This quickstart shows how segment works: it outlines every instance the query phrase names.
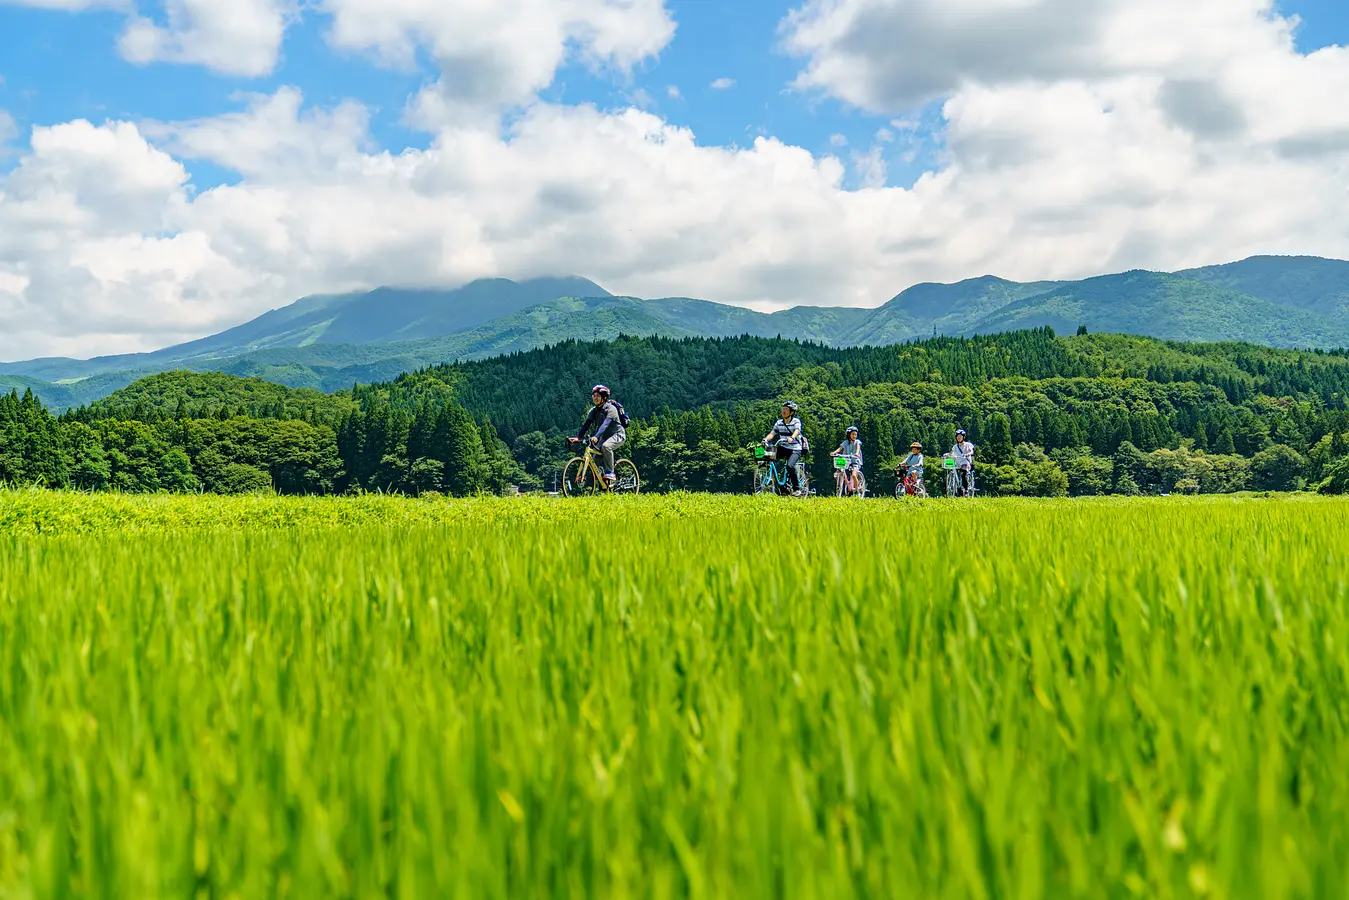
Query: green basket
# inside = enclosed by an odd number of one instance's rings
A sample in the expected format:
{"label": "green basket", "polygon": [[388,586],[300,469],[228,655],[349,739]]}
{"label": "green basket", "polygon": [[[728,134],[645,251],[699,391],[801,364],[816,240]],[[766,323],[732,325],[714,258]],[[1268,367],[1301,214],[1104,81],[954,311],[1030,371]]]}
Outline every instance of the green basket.
{"label": "green basket", "polygon": [[758,446],[754,448],[754,457],[757,459],[764,459],[766,456],[766,449],[762,446]]}
{"label": "green basket", "polygon": [[957,462],[955,458],[951,457],[943,457],[943,467],[947,469],[955,469],[957,466]]}
{"label": "green basket", "polygon": [[834,467],[837,469],[846,469],[849,464],[848,458],[841,456],[834,457]]}

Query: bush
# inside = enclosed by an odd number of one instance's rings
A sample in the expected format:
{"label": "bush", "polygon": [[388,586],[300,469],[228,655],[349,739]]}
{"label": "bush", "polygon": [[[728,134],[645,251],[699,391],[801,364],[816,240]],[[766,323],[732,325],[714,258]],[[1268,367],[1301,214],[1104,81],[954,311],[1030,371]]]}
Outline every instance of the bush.
{"label": "bush", "polygon": [[240,463],[230,463],[224,466],[213,487],[217,493],[228,494],[271,493],[273,485],[269,475],[256,467]]}
{"label": "bush", "polygon": [[1307,458],[1291,447],[1281,444],[1277,444],[1256,454],[1251,461],[1253,484],[1257,490],[1276,491],[1291,491],[1301,489],[1308,462]]}
{"label": "bush", "polygon": [[1114,468],[1111,458],[1093,455],[1090,451],[1064,451],[1054,457],[1064,472],[1068,480],[1068,492],[1073,496],[1098,496],[1110,493]]}
{"label": "bush", "polygon": [[1326,478],[1321,482],[1319,489],[1322,494],[1339,495],[1349,494],[1349,456],[1345,456],[1331,463],[1326,468]]}
{"label": "bush", "polygon": [[1061,497],[1067,495],[1069,486],[1068,478],[1058,464],[1044,454],[1043,449],[1037,446],[1023,444],[1016,447],[1013,460],[1010,464],[993,468],[998,495],[1011,496]]}

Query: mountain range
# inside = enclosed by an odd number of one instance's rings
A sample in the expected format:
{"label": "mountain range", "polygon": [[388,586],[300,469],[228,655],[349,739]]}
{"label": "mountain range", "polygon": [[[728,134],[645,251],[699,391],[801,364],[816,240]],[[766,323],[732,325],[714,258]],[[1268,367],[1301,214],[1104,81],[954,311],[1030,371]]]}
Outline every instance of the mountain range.
{"label": "mountain range", "polygon": [[480,358],[529,349],[567,339],[606,340],[619,335],[792,337],[837,346],[894,344],[935,334],[971,335],[1050,325],[1058,331],[1120,332],[1185,341],[1242,341],[1278,347],[1349,347],[1349,262],[1313,257],[1260,256],[1234,263],[1172,273],[1133,271],[1069,282],[1019,283],[987,275],[951,284],[919,284],[875,308],[800,306],[771,314],[693,298],[643,299],[615,296],[590,280],[578,277],[480,280],[452,290],[381,288],[367,292],[307,297],[215,335],[154,352],[83,359],[50,358],[0,364],[0,390],[32,388],[51,409],[59,410],[92,402],[150,373],[176,369],[223,372],[327,391],[393,378],[401,372],[456,359]]}

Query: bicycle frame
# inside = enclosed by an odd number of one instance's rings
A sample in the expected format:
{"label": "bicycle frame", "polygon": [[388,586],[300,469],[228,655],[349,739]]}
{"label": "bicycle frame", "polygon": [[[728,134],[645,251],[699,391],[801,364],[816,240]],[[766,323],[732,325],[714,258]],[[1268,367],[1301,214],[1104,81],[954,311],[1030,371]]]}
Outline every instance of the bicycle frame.
{"label": "bicycle frame", "polygon": [[772,484],[778,488],[784,488],[790,485],[789,475],[785,463],[780,473],[777,466],[777,460],[767,460],[767,475]]}
{"label": "bicycle frame", "polygon": [[613,487],[607,480],[603,478],[599,468],[595,463],[596,449],[592,444],[586,443],[584,451],[581,455],[582,463],[581,471],[587,473],[595,485],[602,486],[605,491],[612,493]]}
{"label": "bicycle frame", "polygon": [[840,497],[847,496],[864,496],[866,488],[866,481],[864,475],[859,468],[856,472],[857,487],[855,491],[849,479],[849,467],[845,462],[845,466],[839,466],[837,461],[846,458],[835,456],[833,470],[836,486],[836,495]]}

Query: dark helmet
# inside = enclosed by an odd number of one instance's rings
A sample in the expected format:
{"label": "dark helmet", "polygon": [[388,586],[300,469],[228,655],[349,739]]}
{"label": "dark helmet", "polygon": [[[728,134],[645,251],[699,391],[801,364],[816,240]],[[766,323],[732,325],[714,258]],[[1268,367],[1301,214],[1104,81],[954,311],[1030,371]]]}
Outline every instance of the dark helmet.
{"label": "dark helmet", "polygon": [[592,389],[592,394],[599,393],[602,397],[607,398],[611,396],[611,391],[605,384],[597,384]]}
{"label": "dark helmet", "polygon": [[855,425],[850,425],[845,431],[845,435],[853,433],[859,433],[859,428]]}
{"label": "dark helmet", "polygon": [[956,436],[967,436],[967,432],[963,428],[959,428],[956,432]]}

